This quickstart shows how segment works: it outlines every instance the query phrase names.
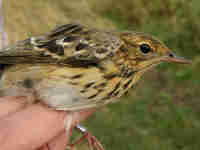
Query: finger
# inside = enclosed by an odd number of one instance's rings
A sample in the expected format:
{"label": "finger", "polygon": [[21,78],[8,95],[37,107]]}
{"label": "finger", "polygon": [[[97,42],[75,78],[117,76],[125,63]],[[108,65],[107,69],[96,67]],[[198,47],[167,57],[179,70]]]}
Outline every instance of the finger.
{"label": "finger", "polygon": [[[28,150],[26,149],[32,150],[36,149],[40,147],[49,141],[64,130],[64,118],[67,118],[66,112],[58,111],[54,111],[45,107],[41,105],[33,105],[23,110],[19,111],[0,120],[0,130],[1,132],[0,137],[0,141],[1,149],[8,150]],[[74,125],[87,118],[93,111],[94,110],[87,110],[89,111],[84,111],[72,113],[69,115],[73,114],[73,125]]]}
{"label": "finger", "polygon": [[49,150],[49,148],[47,144],[46,144],[42,146],[38,149],[36,150]]}
{"label": "finger", "polygon": [[37,150],[65,150],[67,146],[68,138],[66,135],[65,131],[62,132],[58,135],[55,137],[50,141],[46,144],[45,144],[40,148]]}
{"label": "finger", "polygon": [[[70,137],[72,133],[67,134],[65,129],[64,131],[57,136],[52,139],[48,144],[45,144],[42,149],[39,150],[65,150],[67,146],[68,142],[69,144],[69,138],[71,138],[66,135],[70,135]],[[92,111],[93,110],[90,110],[86,111],[77,112],[71,113],[67,115],[72,115],[73,121],[73,126],[74,126],[82,120],[86,119],[94,110]],[[71,128],[70,132],[73,130]],[[74,127],[70,127],[72,128]]]}
{"label": "finger", "polygon": [[32,150],[36,149],[49,141],[59,133],[63,131],[64,130],[64,126],[63,121],[65,117],[66,113],[63,112],[53,111],[44,107],[40,105],[33,105],[28,108],[21,111],[19,111],[7,118],[4,118],[0,120],[0,130],[1,132],[0,137],[0,141],[1,149],[8,150],[28,150],[26,149]]}
{"label": "finger", "polygon": [[13,97],[3,97],[1,98],[0,99],[0,118],[5,117],[3,116],[9,115],[19,110],[24,107],[24,103],[23,103],[25,99],[26,98],[20,97],[21,98]]}
{"label": "finger", "polygon": [[48,144],[48,146],[49,150],[65,150],[67,146],[68,142],[67,144],[68,140],[68,136],[67,138],[65,131],[64,131],[57,136],[52,139]]}

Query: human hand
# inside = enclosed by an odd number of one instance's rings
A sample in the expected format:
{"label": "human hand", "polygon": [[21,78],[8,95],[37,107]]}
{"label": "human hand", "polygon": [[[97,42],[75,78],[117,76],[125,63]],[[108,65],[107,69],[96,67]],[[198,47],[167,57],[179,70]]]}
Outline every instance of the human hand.
{"label": "human hand", "polygon": [[[25,107],[22,102],[26,99],[22,97],[19,98],[15,97],[5,97],[0,99],[0,145],[1,149],[6,150],[65,150],[69,139],[66,135],[64,128],[64,120],[69,113],[61,111],[56,111],[46,107],[40,104],[33,104],[29,106]],[[84,120],[96,110],[90,110],[88,111],[75,112],[71,115],[73,115],[73,124],[72,128],[82,120]]]}

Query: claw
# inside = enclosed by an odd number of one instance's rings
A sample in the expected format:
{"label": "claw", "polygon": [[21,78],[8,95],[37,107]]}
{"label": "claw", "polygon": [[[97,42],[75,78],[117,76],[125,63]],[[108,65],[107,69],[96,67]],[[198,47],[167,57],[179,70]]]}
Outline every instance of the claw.
{"label": "claw", "polygon": [[77,140],[73,143],[69,145],[68,145],[71,149],[72,150],[73,150],[73,147],[78,144],[82,142],[83,140],[87,139],[89,149],[92,150],[104,150],[103,146],[102,145],[97,139],[96,137],[92,135],[88,132],[87,131],[85,128],[79,125],[77,125],[76,128],[77,130],[78,128],[79,132],[80,130],[83,135],[80,139]]}

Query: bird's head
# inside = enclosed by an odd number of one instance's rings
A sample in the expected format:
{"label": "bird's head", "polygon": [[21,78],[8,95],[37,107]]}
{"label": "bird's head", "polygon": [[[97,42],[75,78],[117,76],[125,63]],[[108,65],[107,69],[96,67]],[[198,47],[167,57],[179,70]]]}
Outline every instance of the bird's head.
{"label": "bird's head", "polygon": [[188,64],[192,62],[181,57],[179,57],[174,54],[166,45],[159,40],[147,34],[141,33],[135,33],[127,32],[125,33],[121,33],[120,36],[124,43],[124,44],[121,49],[125,53],[127,54],[125,58],[129,60],[129,62],[132,62],[132,66],[135,70],[139,71],[146,70],[153,67],[154,66],[161,63],[161,62],[178,63]]}

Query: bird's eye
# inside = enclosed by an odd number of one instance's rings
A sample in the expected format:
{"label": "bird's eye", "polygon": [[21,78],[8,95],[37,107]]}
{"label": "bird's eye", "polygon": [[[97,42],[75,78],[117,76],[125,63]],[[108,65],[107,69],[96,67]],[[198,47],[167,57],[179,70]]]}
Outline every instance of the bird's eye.
{"label": "bird's eye", "polygon": [[151,47],[147,44],[141,44],[140,46],[140,50],[145,54],[149,53],[151,51]]}

